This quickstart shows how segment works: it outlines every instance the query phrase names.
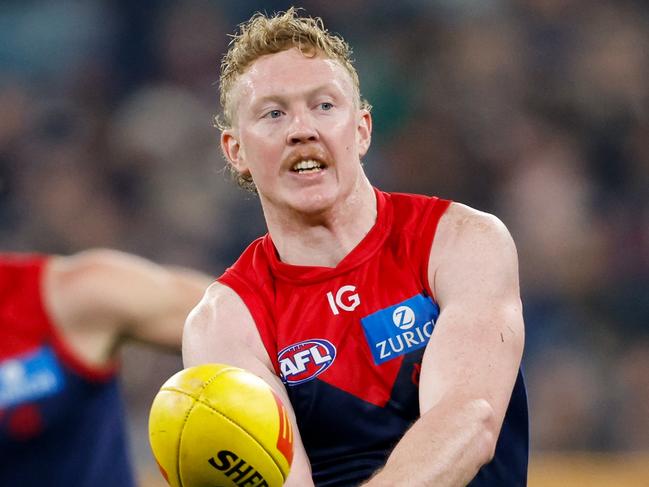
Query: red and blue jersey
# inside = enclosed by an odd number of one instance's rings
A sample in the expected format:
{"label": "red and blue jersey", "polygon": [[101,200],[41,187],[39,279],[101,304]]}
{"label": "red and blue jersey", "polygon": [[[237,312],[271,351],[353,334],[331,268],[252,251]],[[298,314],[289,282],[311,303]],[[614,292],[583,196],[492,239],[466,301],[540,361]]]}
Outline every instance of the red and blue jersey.
{"label": "red and blue jersey", "polygon": [[46,309],[41,290],[43,269],[47,264],[47,257],[34,255],[2,254],[0,261],[0,485],[27,487],[97,487],[134,486],[125,434],[124,415],[114,366],[101,370],[86,365],[66,347]]}
{"label": "red and blue jersey", "polygon": [[[428,278],[428,260],[438,222],[450,203],[435,197],[377,192],[377,221],[365,238],[334,268],[289,265],[280,261],[270,236],[266,235],[252,243],[236,263],[219,278],[220,282],[230,287],[241,297],[252,314],[267,352],[287,389],[310,462],[315,483],[319,486],[357,485],[383,466],[391,450],[419,415],[418,384],[423,351],[434,329],[439,312]],[[479,471],[470,486],[518,486],[526,484],[528,449],[527,401],[522,377],[519,373],[493,460]]]}

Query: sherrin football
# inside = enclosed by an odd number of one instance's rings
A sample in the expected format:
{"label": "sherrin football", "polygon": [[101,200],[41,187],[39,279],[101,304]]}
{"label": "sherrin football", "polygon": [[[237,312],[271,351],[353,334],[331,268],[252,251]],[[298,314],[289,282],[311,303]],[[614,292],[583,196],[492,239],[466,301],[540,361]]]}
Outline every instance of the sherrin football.
{"label": "sherrin football", "polygon": [[286,410],[281,400],[263,379],[243,369],[223,364],[206,364],[185,369],[175,374],[164,383],[154,399],[149,416],[149,439],[154,456],[167,483],[173,487],[281,487],[288,476],[293,456],[293,432]]}

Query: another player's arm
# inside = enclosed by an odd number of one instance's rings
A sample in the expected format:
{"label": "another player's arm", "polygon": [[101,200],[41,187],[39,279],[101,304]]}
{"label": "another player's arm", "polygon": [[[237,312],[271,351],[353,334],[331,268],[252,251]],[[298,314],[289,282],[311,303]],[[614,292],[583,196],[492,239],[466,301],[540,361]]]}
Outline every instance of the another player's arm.
{"label": "another player's arm", "polygon": [[399,485],[420,486],[464,486],[475,476],[480,467],[493,459],[496,444],[518,371],[523,350],[524,330],[519,289],[516,249],[509,233],[502,223],[494,217],[454,203],[441,220],[429,265],[429,279],[441,310],[440,315],[424,355],[420,380],[420,417],[393,450],[384,468],[367,484],[374,487]]}
{"label": "another player's arm", "polygon": [[237,366],[250,371],[264,379],[282,399],[289,413],[294,431],[294,456],[290,473],[285,485],[299,487],[312,485],[311,470],[309,461],[301,441],[292,407],[283,385],[277,376],[257,330],[255,323],[246,305],[232,289],[217,282],[210,286],[200,303],[190,314],[186,322],[183,339],[183,359],[185,367],[208,363],[223,363]]}
{"label": "another player's arm", "polygon": [[213,279],[203,273],[185,268],[161,266],[146,259],[114,250],[95,249],[68,256],[56,256],[51,258],[46,268],[44,284],[47,306],[69,345],[90,363],[100,364],[110,360],[119,339],[127,337],[179,350],[181,345],[182,329],[187,315],[196,304]]}

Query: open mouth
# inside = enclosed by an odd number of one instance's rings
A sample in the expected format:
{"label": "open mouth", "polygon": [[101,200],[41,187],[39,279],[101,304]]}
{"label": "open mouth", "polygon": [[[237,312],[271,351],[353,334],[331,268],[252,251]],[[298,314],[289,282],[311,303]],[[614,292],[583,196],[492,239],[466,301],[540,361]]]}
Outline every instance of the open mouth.
{"label": "open mouth", "polygon": [[322,171],[325,167],[324,163],[311,159],[306,160],[302,160],[296,163],[291,167],[291,171],[296,172],[300,174],[313,173]]}

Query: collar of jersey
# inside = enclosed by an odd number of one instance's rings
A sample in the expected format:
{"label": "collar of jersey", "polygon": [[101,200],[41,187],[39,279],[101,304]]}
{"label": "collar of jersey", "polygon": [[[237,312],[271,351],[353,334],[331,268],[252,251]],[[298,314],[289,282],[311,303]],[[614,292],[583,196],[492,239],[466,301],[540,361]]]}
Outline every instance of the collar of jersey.
{"label": "collar of jersey", "polygon": [[329,279],[346,272],[362,264],[374,255],[382,245],[389,233],[393,218],[393,210],[388,194],[374,188],[377,202],[377,217],[374,225],[361,241],[344,257],[338,265],[334,267],[304,266],[287,264],[279,260],[277,250],[268,233],[263,239],[263,243],[272,271],[276,278],[291,281],[296,281],[302,284],[309,284]]}

